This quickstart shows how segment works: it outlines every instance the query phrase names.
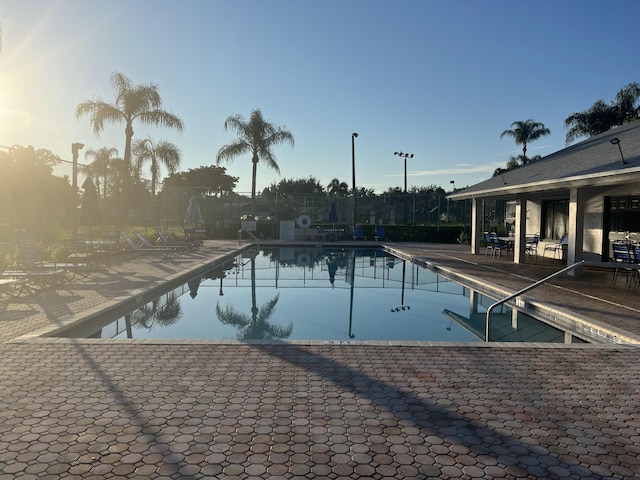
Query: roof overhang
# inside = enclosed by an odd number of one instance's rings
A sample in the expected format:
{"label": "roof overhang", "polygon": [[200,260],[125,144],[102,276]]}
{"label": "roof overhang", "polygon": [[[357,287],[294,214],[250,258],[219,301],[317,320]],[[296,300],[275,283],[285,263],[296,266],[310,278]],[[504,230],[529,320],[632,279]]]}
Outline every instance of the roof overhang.
{"label": "roof overhang", "polygon": [[464,190],[447,195],[447,198],[453,200],[463,200],[476,198],[499,197],[505,197],[516,196],[521,194],[547,192],[557,190],[564,190],[574,188],[597,187],[601,187],[634,183],[640,183],[640,168],[631,168],[629,169],[607,172],[600,172],[588,175],[583,175],[552,180],[547,180],[539,182],[525,183],[513,185],[509,185],[505,183],[499,186],[476,190],[471,187],[472,192]]}

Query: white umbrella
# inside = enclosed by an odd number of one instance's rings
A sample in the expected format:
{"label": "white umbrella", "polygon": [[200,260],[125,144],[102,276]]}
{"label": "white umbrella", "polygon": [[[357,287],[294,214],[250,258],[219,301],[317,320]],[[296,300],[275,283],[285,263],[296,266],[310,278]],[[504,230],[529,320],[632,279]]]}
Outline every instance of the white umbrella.
{"label": "white umbrella", "polygon": [[185,215],[184,222],[185,225],[195,225],[204,223],[202,214],[199,206],[195,197],[196,196],[192,196],[189,201],[189,204]]}

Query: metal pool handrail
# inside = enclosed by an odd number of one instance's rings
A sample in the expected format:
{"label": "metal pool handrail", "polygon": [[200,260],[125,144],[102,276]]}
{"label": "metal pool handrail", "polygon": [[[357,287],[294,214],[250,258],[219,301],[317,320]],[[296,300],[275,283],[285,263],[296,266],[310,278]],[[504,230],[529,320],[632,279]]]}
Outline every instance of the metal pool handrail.
{"label": "metal pool handrail", "polygon": [[490,328],[490,320],[492,311],[498,306],[519,296],[545,283],[549,280],[555,277],[581,266],[585,265],[586,261],[582,260],[564,268],[510,295],[496,302],[488,307],[486,315],[485,342],[489,342],[490,340],[489,336]]}

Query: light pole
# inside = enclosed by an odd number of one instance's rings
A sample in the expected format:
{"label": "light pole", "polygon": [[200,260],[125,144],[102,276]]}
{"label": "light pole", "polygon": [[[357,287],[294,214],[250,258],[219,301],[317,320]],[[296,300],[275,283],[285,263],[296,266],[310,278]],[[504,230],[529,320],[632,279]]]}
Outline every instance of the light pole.
{"label": "light pole", "polygon": [[621,148],[620,144],[620,140],[616,137],[614,137],[614,138],[610,140],[610,143],[614,145],[617,145],[619,150],[622,161],[622,165],[624,165],[627,163],[624,158]]}
{"label": "light pole", "polygon": [[76,201],[77,189],[78,159],[79,151],[85,146],[81,143],[72,143],[72,187],[74,196],[73,201],[73,236],[77,235],[77,222],[75,218]]}
{"label": "light pole", "polygon": [[358,136],[358,133],[354,132],[351,137],[352,155],[352,179],[353,201],[353,222],[354,232],[355,234],[356,218],[356,187],[355,164],[355,140]]}
{"label": "light pole", "polygon": [[73,163],[72,174],[72,186],[75,190],[77,188],[78,158],[79,152],[85,145],[81,143],[72,143],[72,159]]}
{"label": "light pole", "polygon": [[409,153],[398,152],[394,152],[394,155],[404,158],[404,193],[407,193],[407,158],[413,158],[414,156],[413,154]]}
{"label": "light pole", "polygon": [[[450,224],[450,200],[448,197],[447,202],[447,220]],[[456,181],[452,180],[449,182],[452,184],[453,192],[455,192],[455,182]]]}

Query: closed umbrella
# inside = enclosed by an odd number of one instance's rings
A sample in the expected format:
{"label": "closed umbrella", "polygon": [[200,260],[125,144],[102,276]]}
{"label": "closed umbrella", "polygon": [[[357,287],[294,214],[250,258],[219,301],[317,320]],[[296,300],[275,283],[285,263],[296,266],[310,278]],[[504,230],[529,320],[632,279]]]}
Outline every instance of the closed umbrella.
{"label": "closed umbrella", "polygon": [[188,282],[188,286],[190,291],[190,295],[194,300],[198,293],[198,289],[201,283],[201,277],[198,277]]}
{"label": "closed umbrella", "polygon": [[333,224],[333,228],[335,229],[336,224],[338,220],[337,215],[337,209],[335,201],[331,201],[330,207],[328,221]]}
{"label": "closed umbrella", "polygon": [[84,226],[88,226],[90,230],[90,239],[92,242],[92,227],[100,224],[101,220],[97,190],[93,181],[89,178],[87,178],[82,186],[84,190],[83,198],[79,216],[78,224]]}
{"label": "closed umbrella", "polygon": [[199,206],[195,197],[196,196],[192,196],[189,201],[189,205],[188,205],[184,220],[184,225],[201,225],[204,223],[202,214]]}

